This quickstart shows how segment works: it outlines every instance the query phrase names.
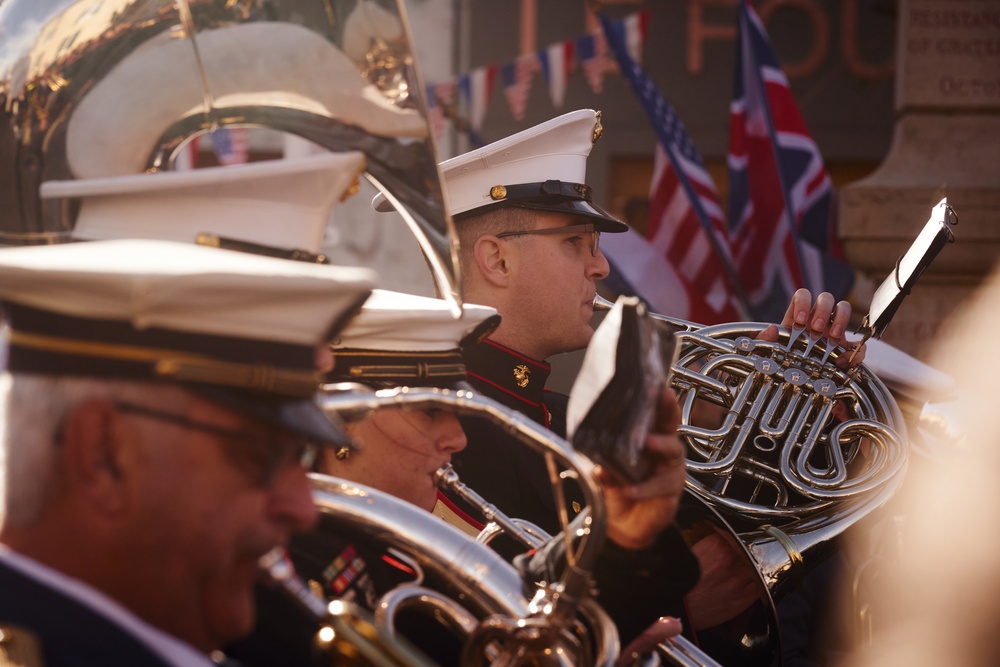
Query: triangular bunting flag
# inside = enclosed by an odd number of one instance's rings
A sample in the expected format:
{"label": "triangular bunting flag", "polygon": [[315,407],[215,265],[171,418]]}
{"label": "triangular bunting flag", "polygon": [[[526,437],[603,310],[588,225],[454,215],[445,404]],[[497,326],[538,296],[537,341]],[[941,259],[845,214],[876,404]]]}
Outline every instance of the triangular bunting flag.
{"label": "triangular bunting flag", "polygon": [[538,53],[538,57],[553,105],[557,110],[563,106],[566,90],[567,81],[571,70],[574,50],[574,41],[565,41],[560,43],[553,44]]}
{"label": "triangular bunting flag", "polygon": [[627,52],[634,62],[641,64],[644,43],[648,33],[649,11],[642,11],[630,14],[624,18],[622,22],[626,47]]}
{"label": "triangular bunting flag", "polygon": [[607,43],[603,32],[586,34],[576,40],[577,53],[588,84],[592,91],[596,94],[601,93],[603,88],[603,80],[606,67]]}
{"label": "triangular bunting flag", "polygon": [[512,62],[501,65],[500,73],[504,88],[504,92],[509,106],[515,120],[523,120],[525,115],[532,76],[537,67],[537,56],[533,53],[520,56]]}
{"label": "triangular bunting flag", "polygon": [[481,130],[491,98],[496,69],[494,65],[487,65],[474,69],[470,73],[459,76],[458,84],[466,106],[466,113],[470,126],[477,131]]}

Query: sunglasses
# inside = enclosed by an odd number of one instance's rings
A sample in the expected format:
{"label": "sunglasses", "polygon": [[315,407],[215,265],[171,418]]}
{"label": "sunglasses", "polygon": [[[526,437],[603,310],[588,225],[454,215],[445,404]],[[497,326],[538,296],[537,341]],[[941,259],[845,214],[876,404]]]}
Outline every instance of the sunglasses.
{"label": "sunglasses", "polygon": [[307,469],[311,469],[318,456],[320,445],[304,438],[274,433],[267,434],[245,429],[232,429],[139,405],[126,402],[115,402],[116,408],[123,413],[172,424],[187,429],[203,432],[219,438],[227,445],[226,452],[236,465],[243,470],[256,486],[269,487],[283,468],[293,461],[297,462]]}
{"label": "sunglasses", "polygon": [[495,236],[500,239],[518,236],[529,235],[552,235],[556,234],[567,235],[585,233],[591,233],[590,251],[592,256],[596,257],[599,247],[600,232],[597,228],[597,224],[587,223],[560,227],[517,231],[503,232]]}

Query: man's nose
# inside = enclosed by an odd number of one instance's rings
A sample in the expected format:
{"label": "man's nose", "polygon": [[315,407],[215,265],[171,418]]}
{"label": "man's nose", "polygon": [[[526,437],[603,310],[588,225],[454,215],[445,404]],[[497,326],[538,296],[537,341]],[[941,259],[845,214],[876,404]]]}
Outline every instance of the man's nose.
{"label": "man's nose", "polygon": [[285,466],[278,474],[270,490],[269,517],[287,526],[294,533],[305,532],[314,527],[318,519],[318,511],[313,500],[311,484],[304,467],[296,463]]}
{"label": "man's nose", "polygon": [[610,266],[608,261],[602,250],[598,248],[596,253],[588,266],[589,275],[595,279],[600,280],[606,278],[610,272]]}
{"label": "man's nose", "polygon": [[439,450],[449,453],[455,453],[463,450],[467,444],[467,438],[457,417],[451,413],[443,413],[441,417],[441,431],[437,443]]}

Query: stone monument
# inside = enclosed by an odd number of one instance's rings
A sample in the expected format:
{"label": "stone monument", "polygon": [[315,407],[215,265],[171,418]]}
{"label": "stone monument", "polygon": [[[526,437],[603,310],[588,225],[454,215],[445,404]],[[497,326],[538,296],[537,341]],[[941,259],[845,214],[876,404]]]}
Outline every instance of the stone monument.
{"label": "stone monument", "polygon": [[872,175],[845,188],[840,195],[840,231],[850,263],[879,283],[888,274],[930,216],[931,208],[946,195],[959,216],[955,244],[944,249],[914,288],[885,333],[884,340],[921,358],[931,343],[948,328],[948,315],[976,289],[996,262],[1000,248],[1000,0],[901,0],[899,6],[895,108],[897,118],[892,146],[885,160]]}

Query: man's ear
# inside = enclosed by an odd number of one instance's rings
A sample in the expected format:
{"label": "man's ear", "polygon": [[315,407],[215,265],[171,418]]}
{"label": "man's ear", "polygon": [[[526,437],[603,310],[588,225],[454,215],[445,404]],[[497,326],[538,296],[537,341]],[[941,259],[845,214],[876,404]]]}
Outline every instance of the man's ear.
{"label": "man's ear", "polygon": [[485,235],[480,237],[475,241],[474,250],[475,261],[480,273],[485,281],[493,286],[504,287],[508,284],[510,269],[505,252],[505,247],[496,236]]}
{"label": "man's ear", "polygon": [[123,460],[124,449],[127,445],[121,416],[112,402],[105,400],[89,400],[74,407],[62,424],[62,445],[64,449],[65,481],[70,490],[96,510],[108,514],[119,514],[127,505],[127,499]]}

